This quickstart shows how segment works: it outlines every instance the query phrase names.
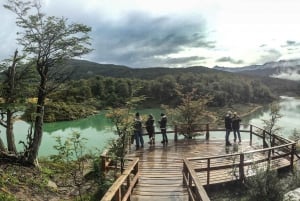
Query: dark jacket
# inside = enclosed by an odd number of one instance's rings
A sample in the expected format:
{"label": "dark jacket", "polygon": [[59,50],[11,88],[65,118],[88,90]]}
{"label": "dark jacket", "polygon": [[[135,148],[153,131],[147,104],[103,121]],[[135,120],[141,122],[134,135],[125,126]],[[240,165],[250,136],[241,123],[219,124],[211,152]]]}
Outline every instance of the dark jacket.
{"label": "dark jacket", "polygon": [[142,124],[141,119],[137,118],[135,118],[134,125],[134,131],[141,131],[142,129]]}
{"label": "dark jacket", "polygon": [[241,120],[238,116],[234,116],[232,119],[232,129],[236,130],[240,128],[240,124]]}
{"label": "dark jacket", "polygon": [[226,115],[225,118],[225,128],[228,129],[232,129],[232,119],[230,115]]}
{"label": "dark jacket", "polygon": [[150,133],[154,133],[154,119],[152,118],[148,118],[146,122],[145,123],[147,132]]}
{"label": "dark jacket", "polygon": [[162,129],[166,129],[167,123],[167,117],[166,116],[162,116],[161,120],[159,122],[161,130]]}

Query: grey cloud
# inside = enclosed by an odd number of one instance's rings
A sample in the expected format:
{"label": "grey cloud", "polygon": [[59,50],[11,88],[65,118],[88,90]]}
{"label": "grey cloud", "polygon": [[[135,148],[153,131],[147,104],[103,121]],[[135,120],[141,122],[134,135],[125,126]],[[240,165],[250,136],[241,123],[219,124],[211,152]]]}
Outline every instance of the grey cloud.
{"label": "grey cloud", "polygon": [[199,47],[206,48],[214,48],[214,42],[210,41],[206,41],[204,31],[205,33],[205,25],[203,20],[199,19],[195,21],[170,17],[151,17],[142,13],[135,13],[129,15],[122,20],[114,23],[102,22],[94,25],[95,29],[92,36],[95,51],[90,56],[94,61],[97,57],[98,62],[114,63],[123,64],[135,67],[145,67],[161,65],[165,65],[162,59],[158,59],[170,54],[174,54],[178,53],[186,48],[195,48]]}
{"label": "grey cloud", "polygon": [[273,49],[269,49],[265,51],[265,54],[260,56],[260,58],[253,64],[262,64],[272,61],[276,61],[283,55],[277,50]]}
{"label": "grey cloud", "polygon": [[283,47],[295,47],[300,46],[300,42],[295,41],[291,40],[287,40],[285,44],[280,46]]}
{"label": "grey cloud", "polygon": [[290,46],[293,45],[297,44],[296,43],[296,41],[292,41],[288,40],[287,42],[286,40],[286,44]]}
{"label": "grey cloud", "polygon": [[207,59],[206,57],[192,56],[191,57],[187,57],[175,58],[169,58],[165,59],[165,62],[168,64],[178,64],[193,63],[197,62],[196,63],[203,60]]}
{"label": "grey cloud", "polygon": [[216,62],[226,62],[234,64],[242,64],[245,62],[242,60],[234,60],[233,58],[229,57],[223,57],[218,59],[217,58]]}

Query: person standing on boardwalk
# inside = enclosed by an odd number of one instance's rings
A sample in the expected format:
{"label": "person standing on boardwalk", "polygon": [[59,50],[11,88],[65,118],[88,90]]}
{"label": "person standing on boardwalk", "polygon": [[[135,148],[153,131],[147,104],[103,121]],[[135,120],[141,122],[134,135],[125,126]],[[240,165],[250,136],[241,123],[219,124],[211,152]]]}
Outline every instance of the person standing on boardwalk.
{"label": "person standing on boardwalk", "polygon": [[239,116],[238,116],[236,112],[234,112],[232,120],[232,127],[234,135],[234,142],[236,142],[237,138],[238,135],[239,143],[241,143],[240,128],[240,124],[241,120]]}
{"label": "person standing on boardwalk", "polygon": [[225,117],[225,124],[226,134],[225,136],[226,146],[231,146],[231,144],[229,140],[229,136],[232,129],[232,120],[231,113],[232,115],[231,111],[228,111]]}
{"label": "person standing on boardwalk", "polygon": [[144,146],[144,142],[142,134],[142,123],[141,118],[138,112],[137,112],[135,116],[134,123],[134,134],[136,142],[136,149],[139,149],[141,143],[141,145],[142,149]]}
{"label": "person standing on boardwalk", "polygon": [[167,123],[167,118],[165,114],[163,113],[161,113],[161,120],[157,122],[160,124],[160,127],[162,135],[162,139],[161,143],[168,143],[168,140],[166,131],[167,127],[166,129]]}
{"label": "person standing on boardwalk", "polygon": [[155,143],[155,139],[154,135],[155,133],[154,124],[154,120],[153,115],[149,114],[147,121],[145,122],[146,126],[146,129],[149,136],[149,144],[153,144]]}

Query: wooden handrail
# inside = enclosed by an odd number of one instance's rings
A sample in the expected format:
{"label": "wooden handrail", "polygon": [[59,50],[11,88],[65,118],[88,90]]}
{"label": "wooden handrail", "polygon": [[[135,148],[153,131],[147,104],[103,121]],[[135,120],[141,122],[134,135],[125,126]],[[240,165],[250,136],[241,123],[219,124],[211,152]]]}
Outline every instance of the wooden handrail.
{"label": "wooden handrail", "polygon": [[[239,179],[242,180],[245,178],[244,167],[248,166],[254,163],[256,164],[266,162],[270,165],[270,162],[277,159],[290,156],[290,165],[292,169],[293,163],[293,158],[295,150],[295,142],[282,145],[267,148],[263,149],[254,150],[241,153],[237,153],[222,155],[206,157],[200,157],[186,158],[186,160],[191,161],[206,161],[207,167],[195,168],[194,166],[194,171],[196,172],[207,171],[207,178],[206,185],[210,184],[210,172],[214,170],[226,169],[229,168],[238,167],[239,169]],[[211,161],[214,160],[224,158],[235,158],[235,157],[240,159],[238,161],[234,161],[230,164],[226,164],[214,166],[211,166]],[[264,158],[253,161],[246,161],[245,159],[245,155],[249,155],[254,154],[261,152],[266,152],[268,153],[266,157]],[[275,156],[272,153],[276,152],[274,151],[283,148],[287,148],[288,152],[284,152],[280,154]]]}
{"label": "wooden handrail", "polygon": [[108,170],[109,165],[111,161],[110,157],[108,156],[107,155],[108,150],[106,150],[108,149],[104,150],[102,154],[100,155],[101,161],[101,170],[104,171],[105,174]]}
{"label": "wooden handrail", "polygon": [[113,201],[111,200],[118,201],[126,201],[130,198],[132,190],[133,190],[134,186],[138,183],[139,175],[139,167],[138,169],[139,162],[139,158],[136,158],[132,160],[132,161],[125,170],[122,174],[114,183],[108,190],[104,196],[102,197],[101,201]]}
{"label": "wooden handrail", "polygon": [[196,174],[190,163],[187,159],[184,159],[183,162],[183,181],[187,188],[189,196],[189,201],[210,201],[210,200],[204,188]]}
{"label": "wooden handrail", "polygon": [[[225,154],[216,156],[200,157],[191,157],[187,158],[189,161],[198,160],[216,159],[221,158],[228,157],[232,157],[240,155],[242,153],[234,153],[230,154]],[[291,146],[295,143],[288,143],[290,144],[281,145],[273,147],[265,148],[266,149],[250,150],[252,151],[243,152],[243,154],[252,154],[256,152],[261,152],[268,151],[273,149],[277,149],[289,146]]]}
{"label": "wooden handrail", "polygon": [[[271,139],[271,147],[239,153],[227,154],[215,156],[186,158],[184,159],[183,170],[183,183],[187,186],[189,195],[189,201],[193,200],[198,201],[198,200],[209,201],[209,199],[203,186],[196,172],[201,171],[207,171],[207,179],[206,184],[209,184],[210,176],[210,171],[215,170],[233,167],[239,167],[239,179],[243,180],[245,177],[244,167],[251,165],[254,162],[245,160],[246,155],[262,152],[268,152],[267,157],[255,161],[256,163],[269,162],[276,159],[290,156],[291,160],[293,160],[295,152],[295,142],[284,138],[280,136],[274,135],[256,126],[250,125],[246,125],[250,127],[249,130],[240,130],[240,132],[249,132],[250,140],[250,145],[252,145],[252,136],[255,135],[261,138]],[[107,192],[101,201],[110,201],[113,199],[117,201],[124,201],[129,200],[132,190],[138,181],[139,172],[138,169],[138,159],[136,159],[128,167]],[[206,140],[209,140],[211,130],[212,131],[225,131],[225,128],[216,128],[209,125],[211,124],[201,124],[203,129],[196,129],[192,132],[201,132],[206,131]],[[212,165],[211,161],[220,158],[227,158],[230,157],[239,157],[239,160],[235,161],[231,164],[228,164],[217,166]],[[207,160],[207,168],[193,168],[191,162],[197,160]],[[174,130],[167,130],[167,133],[174,133],[174,139],[177,140],[178,128],[176,125]],[[274,156],[275,150],[277,150],[280,149],[280,155]],[[126,192],[122,192],[122,189],[127,189]],[[156,134],[160,134],[160,132],[155,132]],[[291,166],[293,165],[293,161],[291,161]],[[123,188],[126,182],[126,188]],[[132,174],[135,176],[132,178]]]}

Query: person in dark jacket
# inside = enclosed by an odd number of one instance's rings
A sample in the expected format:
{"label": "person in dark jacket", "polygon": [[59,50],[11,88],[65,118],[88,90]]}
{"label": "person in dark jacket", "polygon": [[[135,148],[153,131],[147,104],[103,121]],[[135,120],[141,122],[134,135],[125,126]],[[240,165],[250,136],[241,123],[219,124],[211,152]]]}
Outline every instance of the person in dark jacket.
{"label": "person in dark jacket", "polygon": [[240,124],[241,120],[239,116],[238,116],[236,112],[234,112],[232,120],[232,127],[234,135],[234,142],[236,142],[238,136],[239,142],[240,143],[241,143],[240,128]]}
{"label": "person in dark jacket", "polygon": [[154,123],[154,119],[152,115],[150,113],[147,120],[145,123],[147,132],[149,136],[149,144],[154,144],[155,142],[155,138],[154,133],[155,135]]}
{"label": "person in dark jacket", "polygon": [[158,123],[160,124],[161,134],[162,132],[162,137],[163,141],[162,139],[161,143],[168,143],[168,140],[166,132],[167,122],[167,118],[165,114],[163,113],[161,113],[161,119]]}
{"label": "person in dark jacket", "polygon": [[231,113],[232,115],[231,111],[228,111],[226,115],[224,120],[225,122],[226,135],[225,136],[226,146],[230,146],[231,144],[229,140],[230,133],[232,129],[232,120]]}
{"label": "person in dark jacket", "polygon": [[144,142],[142,134],[142,123],[139,113],[137,112],[135,116],[134,123],[134,135],[136,142],[136,149],[139,149],[141,143],[141,145],[142,149],[144,146]]}

